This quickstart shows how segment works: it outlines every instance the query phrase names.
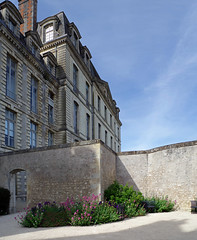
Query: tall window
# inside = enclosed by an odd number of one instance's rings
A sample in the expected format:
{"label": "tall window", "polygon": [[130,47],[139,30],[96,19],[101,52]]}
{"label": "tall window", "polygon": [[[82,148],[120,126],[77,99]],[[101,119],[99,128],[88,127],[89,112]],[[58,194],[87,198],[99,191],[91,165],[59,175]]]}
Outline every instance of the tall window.
{"label": "tall window", "polygon": [[107,131],[105,131],[105,143],[107,146],[107,139],[108,135]]}
{"label": "tall window", "polygon": [[101,125],[102,124],[98,123],[98,139],[101,139]]}
{"label": "tall window", "polygon": [[112,115],[110,113],[110,126],[112,129]]}
{"label": "tall window", "polygon": [[53,102],[54,97],[53,93],[49,91],[49,95],[48,110],[48,119],[49,123],[53,124],[54,120],[54,100]]}
{"label": "tall window", "polygon": [[14,147],[14,137],[15,121],[15,113],[11,111],[7,110],[6,110],[5,127],[5,145],[10,147]]}
{"label": "tall window", "polygon": [[78,70],[76,66],[74,64],[73,66],[73,88],[74,92],[77,92],[78,90]]}
{"label": "tall window", "polygon": [[37,144],[37,125],[32,122],[30,124],[30,148],[35,148]]}
{"label": "tall window", "polygon": [[53,144],[54,135],[50,130],[48,133],[48,146],[52,146]]}
{"label": "tall window", "polygon": [[104,115],[106,122],[107,120],[107,107],[105,105],[104,111]]}
{"label": "tall window", "polygon": [[116,153],[116,142],[114,140],[114,150]]}
{"label": "tall window", "polygon": [[101,105],[101,100],[99,96],[98,97],[98,110],[100,113]]}
{"label": "tall window", "polygon": [[78,133],[78,109],[79,107],[77,103],[75,101],[74,104],[74,122],[73,123],[74,127],[74,131],[77,135]]}
{"label": "tall window", "polygon": [[38,84],[37,79],[36,81],[34,77],[32,77],[31,82],[31,111],[37,113],[37,104],[38,88]]}
{"label": "tall window", "polygon": [[90,117],[87,113],[86,115],[86,121],[87,135],[87,140],[91,139],[90,138]]}
{"label": "tall window", "polygon": [[54,32],[53,25],[48,25],[45,29],[45,40],[46,42],[49,41],[53,40],[54,36]]}
{"label": "tall window", "polygon": [[114,133],[116,137],[116,122],[114,122]]}
{"label": "tall window", "polygon": [[117,134],[119,140],[120,138],[120,134],[119,127],[117,127]]}
{"label": "tall window", "polygon": [[89,105],[89,85],[86,81],[86,104]]}
{"label": "tall window", "polygon": [[111,135],[110,144],[111,149],[113,149],[113,137]]}
{"label": "tall window", "polygon": [[8,56],[7,59],[6,77],[6,95],[15,100],[16,98],[16,93],[15,95],[16,89],[16,63],[13,59]]}

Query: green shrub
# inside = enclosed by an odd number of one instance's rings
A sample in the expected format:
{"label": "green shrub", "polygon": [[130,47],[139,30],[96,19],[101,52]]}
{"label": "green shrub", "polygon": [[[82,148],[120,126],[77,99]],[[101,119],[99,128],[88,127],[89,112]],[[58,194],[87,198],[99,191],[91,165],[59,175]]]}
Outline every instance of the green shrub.
{"label": "green shrub", "polygon": [[144,199],[144,198],[141,192],[136,192],[138,191],[133,190],[133,186],[129,187],[127,183],[125,186],[124,186],[120,184],[116,181],[106,189],[104,193],[104,196],[107,201],[112,201],[118,204],[122,203],[122,204],[130,200],[130,202],[135,202],[136,204],[140,204]]}
{"label": "green shrub", "polygon": [[10,196],[10,192],[9,190],[4,188],[0,188],[0,215],[4,215],[9,213],[9,206],[10,198],[11,194]]}
{"label": "green shrub", "polygon": [[149,203],[150,203],[155,206],[155,208],[154,212],[169,212],[174,210],[175,202],[174,200],[174,202],[168,199],[168,196],[164,197],[160,197],[162,198],[155,196],[157,197],[153,196],[155,197],[146,198],[145,201]]}

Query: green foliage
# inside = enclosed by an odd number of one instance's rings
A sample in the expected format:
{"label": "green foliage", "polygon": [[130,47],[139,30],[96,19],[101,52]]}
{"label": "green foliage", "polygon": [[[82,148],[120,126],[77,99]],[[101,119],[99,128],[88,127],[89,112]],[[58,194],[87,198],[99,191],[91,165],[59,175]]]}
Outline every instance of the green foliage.
{"label": "green foliage", "polygon": [[65,207],[60,207],[56,205],[52,205],[54,206],[48,207],[44,210],[44,213],[43,218],[40,224],[41,227],[53,227],[69,225],[70,221],[69,215],[67,211],[63,208]]}
{"label": "green foliage", "polygon": [[135,202],[131,202],[129,199],[127,202],[126,200],[125,207],[125,213],[126,217],[130,217],[129,218],[138,216],[142,216],[146,214],[146,211],[143,206],[142,206],[134,201]]}
{"label": "green foliage", "polygon": [[[144,199],[141,193],[134,191],[132,187],[124,186],[120,185],[116,182],[105,191],[105,195],[106,199],[111,201],[99,202],[98,199],[99,196],[92,195],[90,198],[85,196],[78,200],[70,199],[68,198],[65,202],[58,205],[54,202],[52,203],[46,202],[43,204],[40,203],[35,207],[31,209],[28,209],[25,215],[19,215],[16,219],[18,223],[25,227],[52,227],[72,225],[73,226],[87,226],[95,224],[100,224],[122,220],[126,217],[133,217],[145,215],[146,213],[142,200]],[[155,212],[171,211],[174,207],[174,203],[165,198],[151,197],[153,198],[148,198],[143,202],[148,202],[155,206]]]}
{"label": "green foliage", "polygon": [[27,210],[25,217],[24,215],[20,216],[20,220],[17,221],[22,225],[22,226],[31,228],[32,227],[36,228],[39,227],[43,218],[43,212],[39,209],[37,208],[33,210]]}
{"label": "green foliage", "polygon": [[107,201],[112,201],[119,204],[120,203],[124,203],[128,201],[129,200],[132,202],[134,202],[134,200],[136,204],[142,203],[140,202],[143,201],[144,198],[141,192],[136,192],[138,191],[133,190],[133,186],[129,187],[127,183],[125,186],[124,186],[120,184],[116,181],[106,189],[104,193],[104,196]]}
{"label": "green foliage", "polygon": [[174,201],[174,202],[168,199],[168,196],[160,198],[161,197],[154,197],[156,196],[149,198],[144,199],[151,205],[154,205],[155,207],[154,213],[155,212],[168,212],[173,211],[174,207],[176,203],[176,201]]}
{"label": "green foliage", "polygon": [[101,224],[106,223],[113,222],[117,221],[121,219],[121,215],[119,214],[118,213],[116,208],[112,205],[106,202],[102,203],[100,201],[100,205],[99,203],[94,210],[92,217],[92,223],[95,224]]}
{"label": "green foliage", "polygon": [[10,198],[11,194],[10,196],[10,192],[9,190],[4,188],[0,188],[0,215],[4,215],[9,213],[9,206]]}

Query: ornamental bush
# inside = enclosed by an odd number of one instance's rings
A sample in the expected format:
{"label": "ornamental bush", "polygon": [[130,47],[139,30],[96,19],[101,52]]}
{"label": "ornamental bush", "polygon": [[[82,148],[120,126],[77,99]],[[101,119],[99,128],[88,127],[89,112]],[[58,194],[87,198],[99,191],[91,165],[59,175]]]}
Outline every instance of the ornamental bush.
{"label": "ornamental bush", "polygon": [[155,206],[154,211],[155,212],[168,212],[173,211],[176,203],[176,201],[169,200],[168,197],[169,196],[162,197],[152,196],[154,197],[145,198],[145,200],[148,204],[150,202],[154,204],[151,204]]}
{"label": "ornamental bush", "polygon": [[4,215],[9,213],[9,206],[10,198],[11,194],[10,196],[10,192],[9,190],[4,188],[0,188],[0,215]]}
{"label": "ornamental bush", "polygon": [[99,202],[98,197],[93,194],[90,198],[85,196],[78,200],[70,199],[69,198],[64,202],[58,205],[54,201],[53,203],[47,202],[43,204],[39,203],[37,206],[27,210],[25,214],[19,214],[16,218],[19,224],[25,227],[52,227],[72,225],[73,226],[85,226],[105,223],[117,221],[121,219],[121,214],[119,214],[117,209],[115,205],[114,206],[106,202]]}
{"label": "ornamental bush", "polygon": [[113,184],[108,187],[109,188],[104,191],[104,196],[107,202],[108,201],[112,201],[116,203],[121,204],[126,203],[129,199],[131,203],[132,202],[135,202],[135,204],[140,204],[144,199],[144,198],[141,192],[138,192],[133,189],[133,186],[129,187],[127,183],[125,186],[119,184],[116,180]]}

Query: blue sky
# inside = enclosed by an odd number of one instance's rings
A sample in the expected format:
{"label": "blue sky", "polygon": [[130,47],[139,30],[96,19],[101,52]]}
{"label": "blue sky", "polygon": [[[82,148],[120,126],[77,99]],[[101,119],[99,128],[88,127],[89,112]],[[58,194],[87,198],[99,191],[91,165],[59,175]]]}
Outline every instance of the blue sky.
{"label": "blue sky", "polygon": [[[114,98],[120,108],[120,118],[122,122],[122,151],[141,150],[178,142],[188,141],[197,139],[197,22],[197,0],[106,0],[74,0],[70,1],[62,0],[38,0],[38,21],[64,10],[70,22],[75,22],[82,36],[82,44],[88,47],[93,57],[92,61],[103,80],[108,81]],[[18,1],[14,0],[12,2],[17,5]]]}

